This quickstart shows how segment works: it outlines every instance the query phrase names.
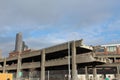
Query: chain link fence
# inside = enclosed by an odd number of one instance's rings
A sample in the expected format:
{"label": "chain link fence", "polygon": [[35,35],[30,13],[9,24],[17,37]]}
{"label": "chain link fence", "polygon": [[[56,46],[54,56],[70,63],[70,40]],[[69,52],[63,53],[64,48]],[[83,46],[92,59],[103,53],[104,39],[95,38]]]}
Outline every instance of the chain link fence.
{"label": "chain link fence", "polygon": [[[49,70],[51,71],[46,71],[45,74],[45,80],[67,80],[67,70]],[[16,76],[16,72],[12,73],[13,75],[13,80],[41,80],[40,77],[41,73],[40,75],[40,71],[22,71],[22,76],[21,77],[17,79]]]}

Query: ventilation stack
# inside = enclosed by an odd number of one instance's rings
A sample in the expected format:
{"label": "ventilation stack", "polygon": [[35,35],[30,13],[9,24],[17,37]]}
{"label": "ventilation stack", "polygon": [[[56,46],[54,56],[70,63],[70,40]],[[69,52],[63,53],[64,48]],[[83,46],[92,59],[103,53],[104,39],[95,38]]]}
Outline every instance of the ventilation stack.
{"label": "ventilation stack", "polygon": [[23,45],[22,37],[22,33],[17,33],[16,38],[15,48],[15,52],[21,52],[22,50],[22,43]]}

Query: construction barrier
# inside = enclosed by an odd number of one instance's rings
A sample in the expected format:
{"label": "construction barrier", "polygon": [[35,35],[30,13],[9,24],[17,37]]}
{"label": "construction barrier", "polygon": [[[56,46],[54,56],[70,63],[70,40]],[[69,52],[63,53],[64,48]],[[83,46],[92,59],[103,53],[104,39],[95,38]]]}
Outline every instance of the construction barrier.
{"label": "construction barrier", "polygon": [[0,73],[0,80],[12,80],[13,76],[12,74],[6,73]]}

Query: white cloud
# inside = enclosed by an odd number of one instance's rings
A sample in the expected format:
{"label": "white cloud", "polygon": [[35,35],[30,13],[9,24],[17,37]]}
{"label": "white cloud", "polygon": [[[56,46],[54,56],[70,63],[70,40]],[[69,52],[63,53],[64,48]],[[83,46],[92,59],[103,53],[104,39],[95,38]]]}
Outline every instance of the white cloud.
{"label": "white cloud", "polygon": [[54,0],[47,1],[49,0],[34,0],[36,1],[28,0],[22,0],[18,1],[11,0],[13,1],[1,1],[0,4],[1,5],[0,10],[1,15],[0,16],[1,18],[0,23],[2,26],[15,25],[23,25],[30,24],[28,25],[37,24],[41,24],[45,25],[47,24],[51,24],[51,25],[59,23],[72,24],[81,25],[79,24],[88,25],[93,24],[100,23],[104,21],[109,18],[112,14],[112,9],[115,5],[115,0],[114,2],[109,0],[109,4],[107,0],[105,1],[98,1],[94,0],[90,1],[86,0],[82,1],[78,0],[70,1],[72,0],[65,0],[67,1],[62,0],[58,1]]}
{"label": "white cloud", "polygon": [[30,38],[25,39],[26,43],[29,47],[29,48],[38,49],[39,49],[51,46],[65,42],[65,40],[63,39],[58,38],[55,36],[49,35],[47,36],[35,38],[30,37]]}
{"label": "white cloud", "polygon": [[11,40],[10,38],[2,39],[4,38],[0,39],[3,41],[0,41],[0,45],[1,43],[0,48],[2,52],[2,57],[5,57],[9,55],[8,53],[12,52],[14,49],[15,44],[13,39]]}
{"label": "white cloud", "polygon": [[[104,0],[88,0],[58,0],[31,0],[3,0],[5,1],[0,0],[0,37],[1,49],[3,49],[3,53],[7,54],[11,49],[14,49],[14,44],[15,34],[18,32],[22,32],[24,37],[24,39],[28,45],[32,48],[40,48],[45,47],[56,44],[68,41],[68,40],[79,39],[83,38],[87,42],[91,44],[95,43],[102,43],[99,41],[103,41],[105,40],[105,36],[101,36],[105,31],[101,25],[102,25],[110,19],[117,13],[118,15],[116,16],[120,16],[119,13],[118,8],[120,7],[119,5],[120,1]],[[120,24],[117,21],[115,29],[119,29],[118,25]],[[30,34],[34,32],[35,34],[39,34],[37,37],[31,37],[35,35]],[[111,27],[109,28],[113,28],[114,24],[115,23],[111,23]],[[40,32],[41,31],[46,32],[41,34],[36,32]],[[50,30],[54,32],[49,32]]]}

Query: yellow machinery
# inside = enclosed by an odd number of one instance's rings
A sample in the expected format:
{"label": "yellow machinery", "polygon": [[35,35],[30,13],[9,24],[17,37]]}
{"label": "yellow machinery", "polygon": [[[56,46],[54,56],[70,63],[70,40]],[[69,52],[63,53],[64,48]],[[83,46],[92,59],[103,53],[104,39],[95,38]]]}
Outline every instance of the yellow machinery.
{"label": "yellow machinery", "polygon": [[8,73],[0,73],[0,80],[12,80],[13,75]]}

